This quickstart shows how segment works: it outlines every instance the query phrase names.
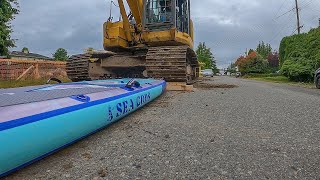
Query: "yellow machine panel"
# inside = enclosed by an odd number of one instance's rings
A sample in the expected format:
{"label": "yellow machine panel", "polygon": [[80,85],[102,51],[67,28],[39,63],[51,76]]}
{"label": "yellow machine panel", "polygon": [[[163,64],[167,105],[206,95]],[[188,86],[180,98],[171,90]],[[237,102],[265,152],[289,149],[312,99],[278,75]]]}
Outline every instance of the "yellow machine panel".
{"label": "yellow machine panel", "polygon": [[104,48],[106,49],[115,47],[118,48],[127,48],[128,46],[128,44],[126,40],[125,32],[123,26],[123,22],[117,22],[113,23],[111,22],[107,22],[105,23],[104,24],[104,30],[103,28],[104,36]]}

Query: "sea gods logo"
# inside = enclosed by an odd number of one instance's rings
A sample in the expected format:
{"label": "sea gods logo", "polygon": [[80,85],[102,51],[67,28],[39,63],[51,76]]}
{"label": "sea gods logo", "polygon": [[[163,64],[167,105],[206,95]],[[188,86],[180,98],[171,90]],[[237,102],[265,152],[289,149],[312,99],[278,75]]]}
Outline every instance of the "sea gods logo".
{"label": "sea gods logo", "polygon": [[151,94],[149,93],[145,94],[140,96],[138,96],[134,99],[131,99],[123,101],[118,103],[114,106],[109,106],[107,110],[108,112],[108,121],[112,121],[113,119],[127,114],[136,109],[141,107],[147,103],[151,100]]}

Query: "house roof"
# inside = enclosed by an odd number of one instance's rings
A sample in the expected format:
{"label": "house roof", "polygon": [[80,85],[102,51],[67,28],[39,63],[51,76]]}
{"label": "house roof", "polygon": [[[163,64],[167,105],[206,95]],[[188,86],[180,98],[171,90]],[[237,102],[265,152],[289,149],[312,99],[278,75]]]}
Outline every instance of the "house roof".
{"label": "house roof", "polygon": [[38,59],[47,60],[51,60],[53,59],[46,56],[41,55],[33,53],[25,53],[17,51],[12,51],[10,54],[10,56],[15,57],[20,57],[31,58]]}

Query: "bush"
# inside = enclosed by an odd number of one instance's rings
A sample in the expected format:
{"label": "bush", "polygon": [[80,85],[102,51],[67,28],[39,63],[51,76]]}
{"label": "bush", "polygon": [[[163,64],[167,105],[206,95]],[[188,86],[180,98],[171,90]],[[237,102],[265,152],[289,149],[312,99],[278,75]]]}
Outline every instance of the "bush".
{"label": "bush", "polygon": [[282,74],[289,78],[290,80],[294,81],[309,82],[313,80],[314,68],[310,65],[297,62],[289,60],[288,60],[284,62],[284,63],[281,70]]}
{"label": "bush", "polygon": [[268,71],[269,65],[267,60],[265,59],[260,55],[255,52],[251,52],[248,56],[244,57],[244,56],[239,57],[235,64],[239,67],[239,71],[243,74],[254,73],[265,73]]}
{"label": "bush", "polygon": [[305,82],[312,81],[315,70],[319,68],[320,64],[320,28],[316,28],[318,29],[313,29],[308,33],[301,34],[283,38],[280,45],[279,51],[281,70],[281,72],[291,80]]}

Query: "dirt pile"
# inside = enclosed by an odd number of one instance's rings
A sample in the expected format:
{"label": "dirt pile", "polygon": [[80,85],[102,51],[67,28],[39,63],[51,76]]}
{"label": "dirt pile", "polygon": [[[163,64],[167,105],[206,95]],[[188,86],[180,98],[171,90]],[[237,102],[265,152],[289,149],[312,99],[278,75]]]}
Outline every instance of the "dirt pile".
{"label": "dirt pile", "polygon": [[211,83],[199,82],[200,83],[196,83],[194,86],[194,88],[201,89],[228,89],[235,88],[239,87],[237,85],[225,84],[215,84]]}

